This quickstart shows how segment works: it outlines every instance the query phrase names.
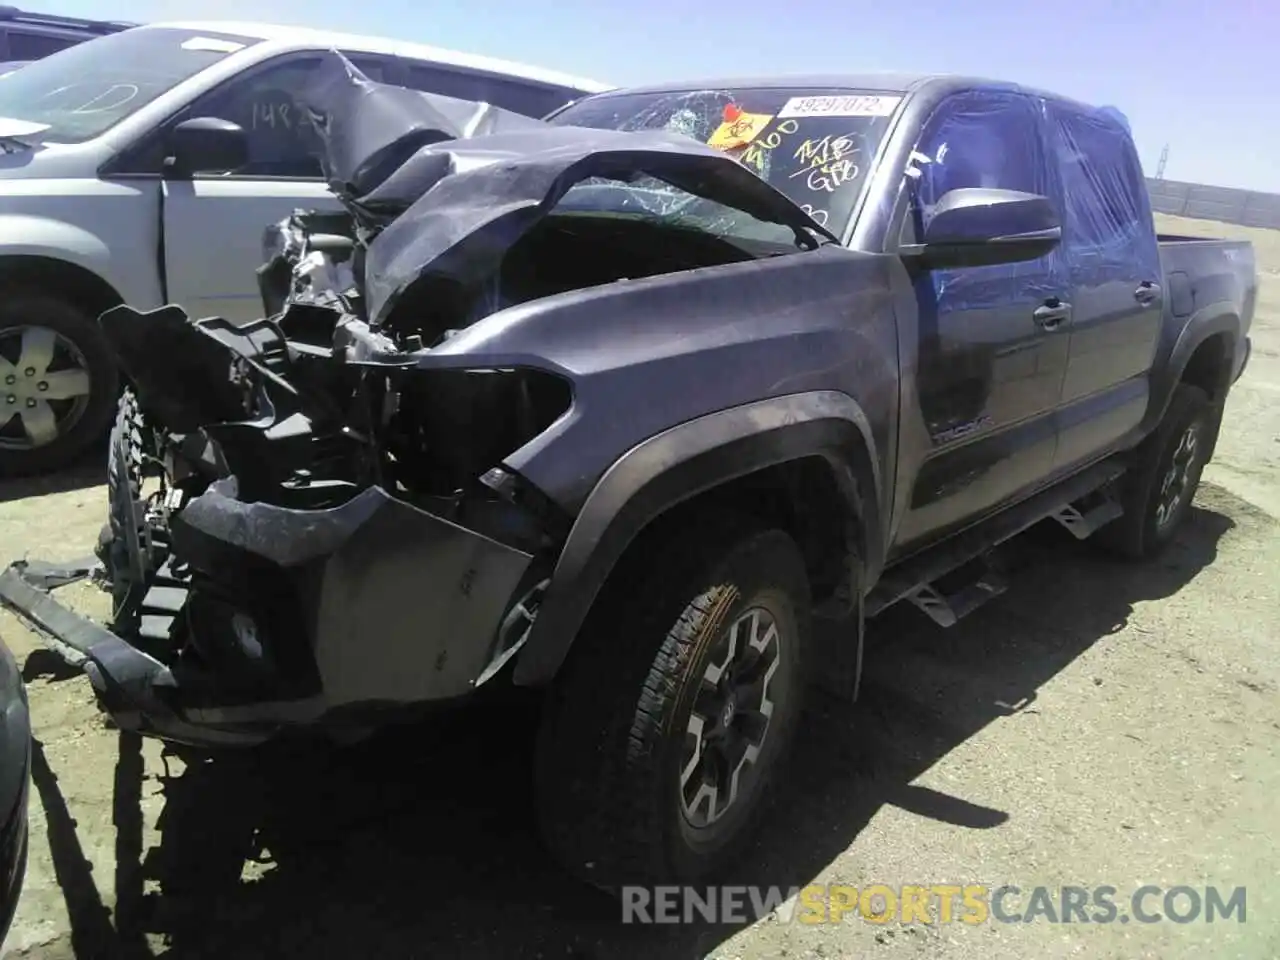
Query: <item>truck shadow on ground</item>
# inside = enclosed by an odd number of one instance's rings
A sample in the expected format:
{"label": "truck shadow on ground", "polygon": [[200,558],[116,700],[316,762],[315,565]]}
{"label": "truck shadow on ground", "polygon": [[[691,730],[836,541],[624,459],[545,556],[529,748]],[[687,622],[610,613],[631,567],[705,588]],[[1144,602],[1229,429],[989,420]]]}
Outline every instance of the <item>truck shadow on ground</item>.
{"label": "truck shadow on ground", "polygon": [[[47,818],[57,877],[68,901],[77,957],[267,957],[364,956],[702,958],[742,925],[624,926],[618,902],[570,880],[551,863],[536,837],[530,793],[531,716],[516,709],[452,713],[425,726],[400,729],[354,747],[185,756],[186,769],[174,778],[146,776],[137,737],[121,735],[114,812],[117,868],[114,917],[104,905],[56,782],[37,748],[33,783]],[[1016,545],[1014,582],[1008,594],[944,632],[910,609],[888,611],[871,629],[863,697],[853,707],[816,697],[771,829],[727,882],[802,887],[851,844],[886,803],[966,829],[994,829],[1019,812],[995,810],[911,784],[935,762],[998,718],[1032,708],[1037,690],[1087,649],[1125,626],[1135,603],[1170,597],[1212,561],[1233,520],[1214,510],[1197,509],[1172,550],[1159,562],[1135,567],[1108,560],[1055,529],[1032,533]],[[157,780],[165,798],[157,846],[145,848],[141,797]]]}
{"label": "truck shadow on ground", "polygon": [[0,477],[0,504],[53,494],[68,492],[106,483],[105,450],[96,450],[92,455],[87,455],[74,465],[66,469],[44,475],[12,478]]}

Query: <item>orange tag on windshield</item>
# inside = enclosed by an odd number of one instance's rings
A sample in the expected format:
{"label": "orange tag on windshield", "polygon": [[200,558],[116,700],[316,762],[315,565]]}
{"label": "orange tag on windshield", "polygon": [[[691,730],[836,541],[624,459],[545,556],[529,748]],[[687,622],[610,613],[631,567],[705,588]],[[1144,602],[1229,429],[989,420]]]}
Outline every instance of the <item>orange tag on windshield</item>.
{"label": "orange tag on windshield", "polygon": [[748,113],[731,104],[724,109],[724,121],[712,134],[707,142],[709,146],[722,150],[733,150],[743,148],[759,135],[772,120],[774,115]]}

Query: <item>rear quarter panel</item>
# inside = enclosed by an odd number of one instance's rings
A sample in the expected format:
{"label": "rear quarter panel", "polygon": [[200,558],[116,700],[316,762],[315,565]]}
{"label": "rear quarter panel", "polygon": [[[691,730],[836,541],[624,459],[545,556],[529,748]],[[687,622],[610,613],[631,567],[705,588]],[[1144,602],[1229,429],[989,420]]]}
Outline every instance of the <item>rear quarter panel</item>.
{"label": "rear quarter panel", "polygon": [[1162,417],[1177,382],[1195,349],[1210,336],[1224,333],[1231,346],[1230,376],[1235,376],[1244,360],[1257,297],[1257,274],[1253,246],[1247,241],[1201,239],[1160,234],[1160,253],[1166,287],[1164,323],[1154,363],[1152,403],[1142,426],[1152,430]]}

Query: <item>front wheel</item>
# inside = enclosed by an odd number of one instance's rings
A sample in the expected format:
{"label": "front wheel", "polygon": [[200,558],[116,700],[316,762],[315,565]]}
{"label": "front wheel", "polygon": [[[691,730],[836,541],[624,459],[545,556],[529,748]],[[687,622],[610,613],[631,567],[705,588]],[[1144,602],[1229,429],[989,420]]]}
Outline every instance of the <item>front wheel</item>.
{"label": "front wheel", "polygon": [[144,573],[148,559],[143,553],[146,537],[146,527],[139,508],[148,471],[148,458],[157,454],[154,434],[145,422],[133,390],[127,388],[118,401],[116,419],[109,436],[107,466],[108,522],[101,532],[97,552],[111,580],[113,597],[113,614],[119,617],[130,594],[145,587]]}
{"label": "front wheel", "polygon": [[75,304],[54,295],[24,291],[7,291],[0,298],[0,477],[46,473],[69,465],[105,436],[113,414],[118,388],[118,373],[105,340],[92,315]]}
{"label": "front wheel", "polygon": [[535,772],[540,823],[549,847],[574,874],[612,891],[621,885],[689,882],[715,872],[744,849],[795,731],[806,685],[805,659],[809,636],[809,589],[803,560],[794,541],[781,530],[757,528],[726,520],[712,521],[643,550],[610,580],[548,699],[538,739]]}

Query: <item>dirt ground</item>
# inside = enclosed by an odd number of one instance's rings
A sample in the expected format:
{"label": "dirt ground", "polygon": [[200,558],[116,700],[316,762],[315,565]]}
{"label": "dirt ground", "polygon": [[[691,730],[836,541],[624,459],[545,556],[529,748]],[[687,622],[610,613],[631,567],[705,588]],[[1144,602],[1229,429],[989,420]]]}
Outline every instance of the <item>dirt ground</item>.
{"label": "dirt ground", "polygon": [[[1108,561],[1050,528],[1014,547],[1011,591],[946,632],[906,609],[874,623],[863,699],[853,708],[823,702],[809,718],[779,811],[737,880],[766,886],[908,884],[1112,885],[1120,902],[1142,884],[1247,887],[1247,921],[1082,924],[802,924],[769,917],[753,924],[621,925],[618,904],[567,880],[547,859],[534,834],[528,790],[529,723],[519,711],[464,712],[344,749],[314,747],[209,756],[173,752],[110,729],[96,711],[87,680],[59,665],[12,616],[0,612],[0,633],[25,663],[35,730],[30,867],[6,957],[474,957],[771,958],[1280,957],[1280,820],[1280,601],[1280,233],[1161,217],[1166,231],[1251,237],[1264,270],[1250,368],[1232,395],[1216,460],[1207,471],[1193,520],[1163,561],[1139,568]],[[86,555],[104,516],[100,471],[87,469],[40,483],[0,485],[0,555],[57,559]],[[65,590],[81,609],[104,614],[105,597],[87,585]]]}

